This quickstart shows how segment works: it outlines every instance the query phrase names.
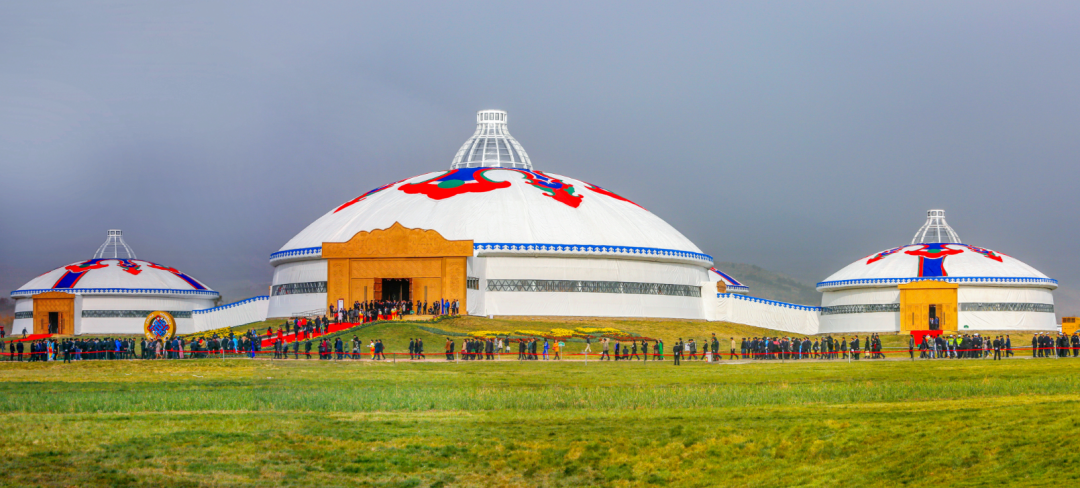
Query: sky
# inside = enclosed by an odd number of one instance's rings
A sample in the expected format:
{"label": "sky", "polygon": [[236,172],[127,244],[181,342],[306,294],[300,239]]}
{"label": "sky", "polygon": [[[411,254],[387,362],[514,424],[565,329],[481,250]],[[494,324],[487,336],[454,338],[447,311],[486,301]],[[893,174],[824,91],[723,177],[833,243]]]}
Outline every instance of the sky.
{"label": "sky", "polygon": [[266,293],[273,273],[267,257],[324,212],[372,188],[413,175],[444,169],[475,127],[475,111],[494,107],[509,111],[509,129],[528,151],[535,168],[590,181],[626,196],[663,218],[718,261],[746,262],[814,284],[857,258],[909,242],[930,208],[942,208],[963,241],[1015,256],[1061,282],[1056,295],[1058,315],[1080,312],[1080,260],[1076,253],[1080,133],[1080,2],[699,2],[274,2],[247,2],[3,2],[0,6],[0,284],[5,295],[45,271],[91,257],[109,228],[120,228],[138,256],[176,267],[218,289],[228,302]]}

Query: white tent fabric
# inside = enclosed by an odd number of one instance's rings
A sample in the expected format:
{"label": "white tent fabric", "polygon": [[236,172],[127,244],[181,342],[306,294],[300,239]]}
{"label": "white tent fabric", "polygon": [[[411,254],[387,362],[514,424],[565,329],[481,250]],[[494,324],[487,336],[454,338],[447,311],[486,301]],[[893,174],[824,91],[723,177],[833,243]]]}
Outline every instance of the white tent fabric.
{"label": "white tent fabric", "polygon": [[674,263],[665,263],[612,259],[564,258],[536,257],[532,258],[514,257],[491,257],[489,258],[473,258],[473,262],[485,262],[484,274],[477,276],[483,280],[494,279],[582,280],[674,284],[699,286],[708,279],[705,268],[698,266]]}
{"label": "white tent fabric", "polygon": [[1058,325],[1054,314],[1043,312],[1016,312],[986,311],[968,312],[960,311],[958,315],[958,328],[959,332],[972,331],[999,330],[1011,331],[1016,330],[1027,330],[1050,331],[1057,329]]}
{"label": "white tent fabric", "polygon": [[861,313],[821,315],[819,333],[826,334],[847,333],[882,332],[880,333],[896,332],[900,330],[900,314],[896,312],[877,312],[873,313]]}
{"label": "white tent fabric", "polygon": [[193,311],[194,331],[199,332],[243,325],[266,320],[269,301],[269,296],[259,296],[233,303],[208,309]]}
{"label": "white tent fabric", "polygon": [[283,318],[294,317],[315,312],[321,314],[326,311],[327,297],[327,293],[310,293],[306,294],[282,295],[270,297],[266,316],[270,318]]}
{"label": "white tent fabric", "polygon": [[518,292],[489,292],[485,292],[484,303],[485,315],[615,317],[635,317],[695,319],[703,319],[700,297],[689,297],[601,293]]}
{"label": "white tent fabric", "polygon": [[[631,201],[583,181],[558,175],[508,168],[473,168],[430,173],[410,178],[375,189],[330,211],[287,242],[271,259],[277,261],[318,257],[298,250],[321,248],[322,242],[345,242],[359,232],[387,228],[397,222],[408,228],[433,229],[449,240],[473,240],[475,244],[578,245],[607,247],[615,249],[632,248],[670,250],[695,254],[702,253],[693,243],[664,221]],[[711,263],[711,259],[706,256],[693,261]]]}
{"label": "white tent fabric", "polygon": [[1054,303],[1052,290],[1041,288],[984,287],[973,287],[961,286],[958,290],[958,303],[1029,303],[1050,304]]}
{"label": "white tent fabric", "polygon": [[723,321],[803,335],[812,335],[818,332],[819,307],[806,306],[775,301],[729,293],[716,293],[715,310],[714,320]]}
{"label": "white tent fabric", "polygon": [[836,291],[827,291],[822,294],[822,306],[827,307],[847,305],[882,304],[899,303],[900,297],[900,291],[895,286],[891,288],[873,288],[851,289],[844,289]]}

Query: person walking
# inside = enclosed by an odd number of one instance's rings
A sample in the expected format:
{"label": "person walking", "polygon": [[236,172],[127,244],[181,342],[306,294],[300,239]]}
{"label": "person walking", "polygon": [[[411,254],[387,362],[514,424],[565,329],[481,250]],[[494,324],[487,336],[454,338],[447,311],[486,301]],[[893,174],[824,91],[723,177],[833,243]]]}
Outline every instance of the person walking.
{"label": "person walking", "polygon": [[674,344],[672,349],[674,364],[676,366],[680,365],[680,357],[682,353],[683,347],[682,339],[681,338]]}

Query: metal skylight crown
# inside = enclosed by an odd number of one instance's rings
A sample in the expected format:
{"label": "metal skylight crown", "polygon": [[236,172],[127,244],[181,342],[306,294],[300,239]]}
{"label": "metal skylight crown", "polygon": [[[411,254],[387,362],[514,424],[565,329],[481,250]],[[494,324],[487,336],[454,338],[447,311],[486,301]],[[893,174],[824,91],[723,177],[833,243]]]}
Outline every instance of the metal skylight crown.
{"label": "metal skylight crown", "polygon": [[507,129],[507,112],[500,110],[482,110],[477,113],[477,127],[473,135],[464,143],[455,156],[450,169],[485,167],[500,167],[532,170],[531,161],[523,148],[510,134]]}
{"label": "metal skylight crown", "polygon": [[95,254],[93,259],[135,259],[136,255],[123,239],[122,234],[122,230],[116,229],[111,229],[107,231],[107,239],[99,248]]}
{"label": "metal skylight crown", "polygon": [[918,231],[912,240],[911,244],[944,243],[960,243],[962,242],[955,231],[949,226],[945,220],[945,211],[940,209],[927,210],[927,220]]}

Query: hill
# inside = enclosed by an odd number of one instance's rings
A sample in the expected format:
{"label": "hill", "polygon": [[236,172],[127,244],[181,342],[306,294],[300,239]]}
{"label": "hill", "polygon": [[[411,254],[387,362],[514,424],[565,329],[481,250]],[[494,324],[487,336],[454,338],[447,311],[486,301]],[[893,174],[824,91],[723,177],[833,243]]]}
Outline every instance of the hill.
{"label": "hill", "polygon": [[767,270],[754,265],[741,263],[720,262],[715,264],[716,268],[728,274],[750,287],[750,296],[798,304],[817,306],[821,304],[821,295],[812,284],[805,283],[783,274]]}
{"label": "hill", "polygon": [[7,298],[0,298],[0,325],[4,326],[9,333],[11,329],[10,327],[14,318],[14,300]]}

